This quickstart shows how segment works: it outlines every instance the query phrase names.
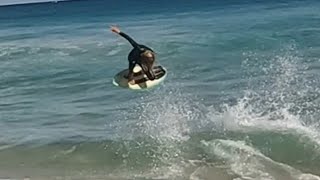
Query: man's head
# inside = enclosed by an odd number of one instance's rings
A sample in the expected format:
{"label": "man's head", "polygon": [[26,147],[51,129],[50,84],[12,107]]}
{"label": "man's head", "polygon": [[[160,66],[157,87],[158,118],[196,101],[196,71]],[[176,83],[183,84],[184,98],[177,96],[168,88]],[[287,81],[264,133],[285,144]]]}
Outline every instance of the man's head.
{"label": "man's head", "polygon": [[151,62],[153,63],[155,60],[155,53],[149,50],[146,50],[142,52],[141,55],[141,60],[145,62],[149,61],[148,62],[150,63]]}
{"label": "man's head", "polygon": [[155,79],[155,76],[152,70],[153,69],[153,65],[155,61],[155,55],[152,51],[148,50],[146,50],[142,53],[141,54],[140,60],[142,67],[143,71],[147,74],[148,78],[152,80]]}
{"label": "man's head", "polygon": [[150,58],[154,58],[154,53],[152,51],[146,50],[143,54],[144,56]]}
{"label": "man's head", "polygon": [[150,50],[143,48],[141,48],[142,54],[141,52],[141,56],[149,57],[150,58],[155,56],[155,53]]}

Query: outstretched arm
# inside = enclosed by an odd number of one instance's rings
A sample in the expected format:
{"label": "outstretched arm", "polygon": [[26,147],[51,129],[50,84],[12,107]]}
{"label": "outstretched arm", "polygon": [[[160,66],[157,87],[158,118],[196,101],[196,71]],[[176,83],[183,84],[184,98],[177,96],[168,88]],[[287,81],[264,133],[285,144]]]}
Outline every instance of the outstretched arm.
{"label": "outstretched arm", "polygon": [[120,31],[120,29],[116,27],[112,26],[111,29],[111,31],[116,33],[123,37],[127,40],[128,40],[131,45],[135,48],[139,48],[139,44],[134,41],[130,36]]}

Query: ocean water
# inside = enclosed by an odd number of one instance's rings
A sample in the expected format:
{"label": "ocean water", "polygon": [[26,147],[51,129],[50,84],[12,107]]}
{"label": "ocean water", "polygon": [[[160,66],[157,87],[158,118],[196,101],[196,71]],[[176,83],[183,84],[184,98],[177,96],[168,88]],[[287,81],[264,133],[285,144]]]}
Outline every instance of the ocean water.
{"label": "ocean water", "polygon": [[[0,179],[19,179],[52,180],[73,179],[82,180],[123,179],[214,180],[320,180],[320,2],[315,0],[295,1],[213,0],[193,1],[189,0],[137,1],[122,0],[110,2],[106,0],[74,1],[8,6],[0,6]],[[127,55],[131,49],[130,44],[124,39],[110,32],[109,25],[117,25],[137,41],[153,48],[157,53],[157,61],[168,69],[168,76],[160,86],[148,91],[132,91],[116,87],[112,83],[113,75],[127,67]]]}

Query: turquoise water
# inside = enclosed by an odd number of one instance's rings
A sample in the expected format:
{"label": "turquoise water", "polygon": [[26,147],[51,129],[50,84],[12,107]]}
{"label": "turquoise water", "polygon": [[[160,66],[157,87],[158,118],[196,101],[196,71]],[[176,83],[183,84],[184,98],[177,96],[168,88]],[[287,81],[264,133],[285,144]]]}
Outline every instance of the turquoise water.
{"label": "turquoise water", "polygon": [[[125,1],[111,2],[94,0],[90,1],[73,1],[0,7],[0,178],[22,179],[26,177],[33,179],[223,179],[320,179],[320,135],[319,131],[320,99],[320,3],[316,1],[272,1],[268,2],[256,1],[173,1],[149,2],[145,0],[137,2]],[[157,61],[169,71],[164,83],[150,91],[138,92],[116,87],[112,84],[112,77],[127,66],[127,55],[131,49],[130,43],[110,32],[109,27],[114,23],[140,43],[151,46],[157,53]]]}

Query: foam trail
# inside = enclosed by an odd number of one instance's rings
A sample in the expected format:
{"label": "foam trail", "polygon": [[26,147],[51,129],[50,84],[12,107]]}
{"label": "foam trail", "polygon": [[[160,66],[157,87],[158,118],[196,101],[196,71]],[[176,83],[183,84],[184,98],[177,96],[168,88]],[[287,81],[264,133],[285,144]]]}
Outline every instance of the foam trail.
{"label": "foam trail", "polygon": [[310,174],[306,174],[285,164],[273,161],[273,160],[265,156],[260,152],[252,147],[248,145],[243,141],[238,141],[226,140],[216,139],[218,140],[206,141],[201,141],[207,153],[225,161],[233,174],[238,175],[240,179],[259,179],[263,180],[290,179],[303,180],[301,179],[319,180],[320,177]]}

